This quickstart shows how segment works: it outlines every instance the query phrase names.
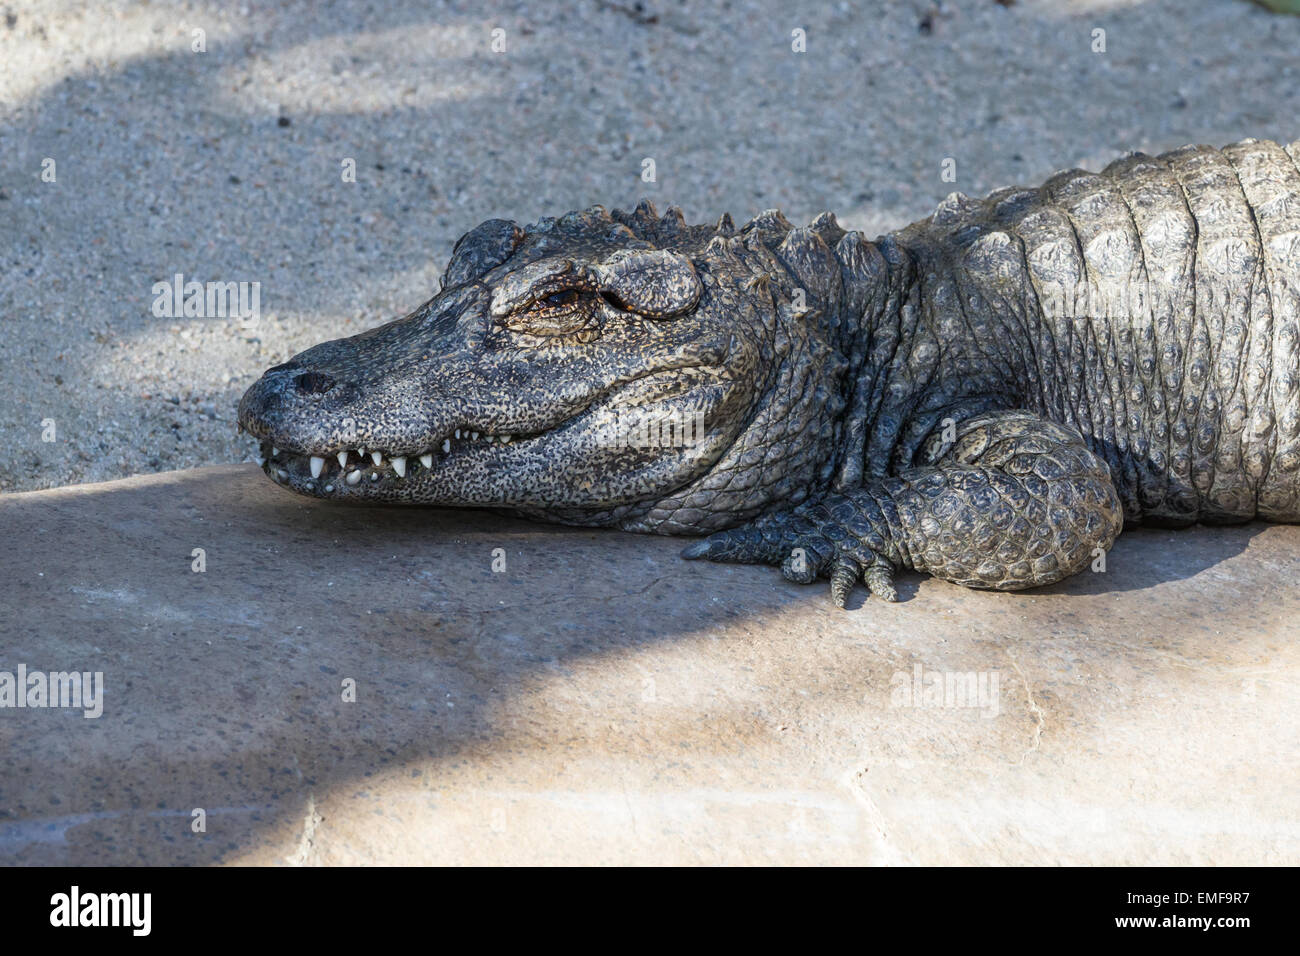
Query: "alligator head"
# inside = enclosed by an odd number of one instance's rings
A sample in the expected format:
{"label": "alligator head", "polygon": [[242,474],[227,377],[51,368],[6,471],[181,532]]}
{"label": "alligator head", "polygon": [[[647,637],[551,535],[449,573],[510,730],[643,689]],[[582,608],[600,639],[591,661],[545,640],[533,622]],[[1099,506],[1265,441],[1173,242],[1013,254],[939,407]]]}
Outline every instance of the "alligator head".
{"label": "alligator head", "polygon": [[834,384],[845,363],[807,313],[824,313],[828,304],[801,290],[791,303],[798,279],[775,253],[792,238],[830,252],[815,231],[791,229],[778,213],[765,214],[737,232],[725,215],[716,227],[685,225],[676,209],[661,218],[644,202],[630,213],[594,208],[523,228],[503,220],[487,220],[457,241],[438,294],[410,315],[356,336],[318,345],[267,371],[240,401],[239,422],[260,443],[263,468],[272,479],[297,492],[336,500],[499,508],[564,522],[676,533],[700,533],[733,524],[778,503],[788,505],[829,475],[836,415],[844,403]]}

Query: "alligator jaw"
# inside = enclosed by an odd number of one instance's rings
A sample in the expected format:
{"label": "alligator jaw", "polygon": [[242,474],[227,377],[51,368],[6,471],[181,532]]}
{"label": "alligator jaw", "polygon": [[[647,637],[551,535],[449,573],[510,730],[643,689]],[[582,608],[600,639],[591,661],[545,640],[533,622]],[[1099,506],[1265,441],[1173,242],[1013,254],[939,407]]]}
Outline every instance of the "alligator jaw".
{"label": "alligator jaw", "polygon": [[[649,487],[679,484],[690,479],[725,449],[734,436],[730,429],[709,431],[710,421],[734,421],[725,411],[729,395],[709,378],[708,368],[674,367],[632,377],[601,392],[557,424],[529,432],[489,431],[493,426],[466,424],[440,431],[424,441],[404,436],[398,445],[377,440],[351,447],[307,445],[280,439],[255,417],[240,422],[260,442],[256,460],[269,477],[287,489],[318,498],[358,502],[542,509],[573,505],[576,500],[589,507],[610,507],[638,501]],[[626,414],[631,410],[656,425],[670,421],[676,438],[688,439],[679,446],[639,446]],[[656,400],[633,406],[628,400],[652,394]]]}
{"label": "alligator jaw", "polygon": [[402,498],[401,489],[408,485],[414,489],[425,483],[430,474],[457,463],[467,454],[477,454],[499,444],[502,451],[512,442],[526,442],[539,436],[491,435],[465,428],[455,430],[435,446],[413,454],[397,455],[381,449],[343,449],[318,455],[299,454],[273,446],[269,440],[261,440],[256,460],[266,474],[274,480],[298,492],[318,497],[345,499],[370,499],[382,488],[385,497]]}
{"label": "alligator jaw", "polygon": [[240,427],[259,443],[254,460],[272,480],[293,491],[314,497],[355,501],[441,503],[435,490],[448,474],[467,468],[485,472],[511,469],[529,454],[530,447],[568,423],[532,432],[494,430],[467,423],[428,429],[423,438],[408,432],[382,440],[370,429],[371,440],[335,444],[317,434],[299,435],[256,414],[254,404],[241,407]]}

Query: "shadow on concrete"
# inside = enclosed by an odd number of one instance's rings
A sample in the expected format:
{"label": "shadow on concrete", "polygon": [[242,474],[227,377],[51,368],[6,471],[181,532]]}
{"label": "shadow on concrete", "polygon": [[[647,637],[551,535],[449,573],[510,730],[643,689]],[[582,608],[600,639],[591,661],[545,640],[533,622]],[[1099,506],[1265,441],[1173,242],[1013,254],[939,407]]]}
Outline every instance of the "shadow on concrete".
{"label": "shadow on concrete", "polygon": [[[0,580],[5,581],[0,669],[103,671],[106,687],[103,716],[92,721],[65,710],[12,710],[0,718],[0,860],[11,863],[199,863],[224,861],[277,841],[290,843],[313,793],[365,790],[368,778],[407,765],[427,775],[482,755],[549,745],[529,737],[511,700],[599,661],[763,620],[792,646],[847,626],[874,636],[862,656],[889,658],[902,643],[930,658],[957,623],[974,635],[998,627],[1028,655],[1063,629],[1122,627],[1122,612],[1149,621],[1170,614],[1192,626],[1204,614],[1217,632],[1285,613],[1285,602],[1265,602],[1269,575],[1215,578],[1194,607],[1170,607],[1172,584],[1228,562],[1248,546],[1257,527],[1123,535],[1104,575],[1085,574],[1034,595],[979,594],[911,574],[903,581],[907,604],[889,606],[857,596],[849,614],[833,609],[822,584],[805,589],[782,581],[776,570],[680,561],[681,539],[535,525],[475,511],[342,507],[288,495],[251,466],[227,466],[0,498],[0,534],[13,545],[0,551]],[[209,814],[207,834],[191,834],[191,812],[199,806]],[[596,711],[625,712],[626,700],[591,701]],[[341,700],[347,680],[356,681],[356,703]],[[193,571],[194,549],[202,548],[206,570]]]}

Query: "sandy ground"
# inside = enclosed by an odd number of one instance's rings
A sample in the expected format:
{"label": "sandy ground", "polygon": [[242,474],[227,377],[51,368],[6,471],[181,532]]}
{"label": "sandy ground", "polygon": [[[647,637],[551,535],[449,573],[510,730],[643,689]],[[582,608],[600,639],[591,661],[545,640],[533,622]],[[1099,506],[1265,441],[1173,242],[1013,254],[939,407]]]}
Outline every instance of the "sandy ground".
{"label": "sandy ground", "polygon": [[[144,3],[0,2],[0,491],[26,490],[244,459],[252,447],[234,433],[234,408],[242,391],[265,368],[320,340],[352,333],[406,313],[432,294],[455,238],[485,217],[530,220],[595,203],[627,207],[643,194],[701,221],[779,206],[796,222],[833,209],[844,224],[878,234],[920,217],[953,188],[976,194],[1075,165],[1098,167],[1128,149],[1160,150],[1193,141],[1220,145],[1246,136],[1300,138],[1300,18],[1272,15],[1242,0],[1011,3],[981,0],[817,4],[802,12],[783,0],[704,4],[646,0],[635,8],[610,2],[503,4],[489,14],[478,3]],[[198,282],[260,282],[257,318],[155,316],[155,284],[179,273]],[[791,51],[794,29],[806,30],[807,52]],[[944,159],[956,160],[956,184],[941,179]],[[656,182],[641,179],[645,159],[655,162]],[[1106,52],[1093,52],[1096,29],[1105,30]],[[344,182],[344,161],[355,160],[356,182]]]}

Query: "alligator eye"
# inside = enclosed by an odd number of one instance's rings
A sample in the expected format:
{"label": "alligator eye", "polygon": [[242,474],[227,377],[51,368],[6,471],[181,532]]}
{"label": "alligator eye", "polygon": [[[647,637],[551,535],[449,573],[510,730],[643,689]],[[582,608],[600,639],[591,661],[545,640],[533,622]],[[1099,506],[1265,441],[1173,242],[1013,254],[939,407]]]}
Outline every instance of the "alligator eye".
{"label": "alligator eye", "polygon": [[578,290],[568,289],[548,295],[541,299],[540,303],[550,308],[562,308],[575,304],[581,296]]}
{"label": "alligator eye", "polygon": [[600,311],[598,307],[599,299],[589,290],[581,288],[564,288],[537,297],[526,306],[502,318],[502,324],[514,331],[544,337],[579,335],[585,340],[598,334]]}

